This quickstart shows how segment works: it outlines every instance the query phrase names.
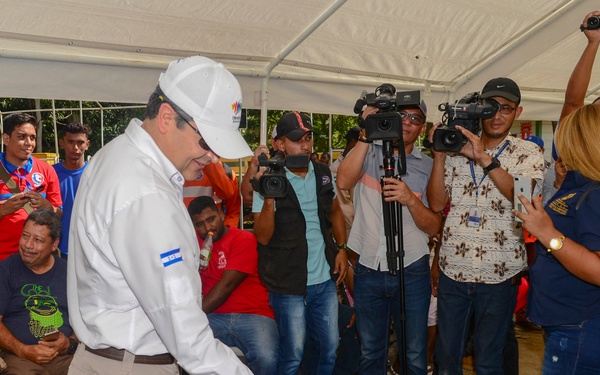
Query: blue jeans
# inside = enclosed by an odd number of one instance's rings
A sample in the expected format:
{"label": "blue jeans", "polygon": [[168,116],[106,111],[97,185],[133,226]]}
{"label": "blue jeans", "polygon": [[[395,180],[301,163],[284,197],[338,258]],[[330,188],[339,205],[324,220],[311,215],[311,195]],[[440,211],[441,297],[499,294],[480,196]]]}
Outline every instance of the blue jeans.
{"label": "blue jeans", "polygon": [[600,357],[598,350],[600,347],[600,318],[596,318],[591,320],[585,321],[578,325],[566,325],[560,326],[544,327],[545,337],[545,349],[542,373],[545,375],[581,375],[596,374],[600,373]]}
{"label": "blue jeans", "polygon": [[[388,273],[370,269],[357,262],[355,267],[354,282],[354,292],[357,330],[361,347],[360,374],[371,375],[382,375],[387,374],[387,356],[391,319],[392,317],[398,339],[401,368],[404,361],[402,357],[402,336],[400,314],[400,292],[399,275],[393,276]],[[430,279],[429,256],[427,255],[413,263],[404,269],[405,286],[407,361],[408,369],[410,374],[427,374],[427,321],[431,290]]]}
{"label": "blue jeans", "polygon": [[209,324],[213,332],[215,337],[228,346],[235,346],[239,348],[245,356],[247,365],[255,375],[271,375],[276,373],[278,358],[278,335],[277,326],[275,320],[265,316],[253,314],[234,314],[212,313],[208,315]]}
{"label": "blue jeans", "polygon": [[338,302],[335,284],[331,279],[323,283],[307,286],[305,295],[286,295],[269,292],[269,301],[274,311],[279,331],[279,355],[278,374],[297,374],[302,359],[307,333],[313,341],[314,354],[309,364],[310,375],[327,374],[332,374],[336,359],[336,352],[338,345]]}
{"label": "blue jeans", "polygon": [[455,374],[462,374],[462,364],[465,348],[465,344],[468,339],[471,317],[474,322],[474,333],[473,340],[475,363],[475,372],[479,375],[497,374],[503,375],[503,352],[506,342],[509,328],[515,306],[518,286],[510,279],[498,284],[489,284],[465,282],[457,282],[440,273],[438,288],[438,337],[435,351],[435,355],[440,375]]}

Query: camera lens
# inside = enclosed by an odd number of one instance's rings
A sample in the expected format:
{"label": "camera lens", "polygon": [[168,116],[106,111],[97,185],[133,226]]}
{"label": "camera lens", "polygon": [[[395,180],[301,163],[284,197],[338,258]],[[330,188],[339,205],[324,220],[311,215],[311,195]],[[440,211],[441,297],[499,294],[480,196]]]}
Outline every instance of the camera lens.
{"label": "camera lens", "polygon": [[392,123],[390,120],[386,119],[384,119],[378,123],[378,130],[383,131],[388,131],[391,129]]}
{"label": "camera lens", "polygon": [[278,191],[281,187],[282,185],[280,179],[276,178],[271,178],[267,180],[267,182],[265,188],[271,191]]}
{"label": "camera lens", "polygon": [[444,136],[442,140],[443,145],[448,147],[452,147],[458,144],[461,140],[459,136],[463,134],[460,133],[455,131],[450,131],[445,133]]}
{"label": "camera lens", "polygon": [[600,28],[600,17],[596,16],[592,16],[588,18],[587,25],[587,29],[590,30],[596,29]]}

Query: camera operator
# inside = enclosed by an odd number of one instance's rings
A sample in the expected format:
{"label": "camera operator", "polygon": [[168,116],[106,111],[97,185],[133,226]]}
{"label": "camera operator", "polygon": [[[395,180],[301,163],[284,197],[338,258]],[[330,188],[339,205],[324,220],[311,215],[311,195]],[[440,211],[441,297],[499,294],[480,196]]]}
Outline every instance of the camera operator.
{"label": "camera operator", "polygon": [[[507,78],[495,78],[485,84],[480,99],[493,99],[500,104],[495,116],[482,120],[482,131],[480,136],[457,126],[467,141],[458,154],[451,155],[433,150],[434,164],[427,192],[431,208],[437,212],[442,211],[450,199],[451,205],[443,231],[441,248],[434,258],[434,267],[439,266],[438,307],[439,334],[435,354],[440,374],[461,373],[466,337],[472,316],[474,316],[474,342],[475,370],[478,374],[503,373],[503,353],[513,315],[521,272],[526,266],[526,254],[521,223],[516,223],[512,208],[514,184],[512,176],[523,175],[540,184],[543,177],[544,163],[543,156],[535,144],[509,135],[512,124],[522,113],[520,89],[515,82]],[[430,130],[430,141],[439,123]],[[438,280],[432,280],[435,288]]]}
{"label": "camera operator", "polygon": [[[314,341],[314,354],[308,365],[311,374],[331,374],[334,368],[338,343],[338,303],[336,285],[344,279],[348,266],[345,239],[345,221],[335,195],[335,188],[330,170],[325,164],[307,161],[313,146],[312,125],[308,116],[294,111],[283,115],[276,127],[276,141],[278,149],[288,157],[295,155],[306,155],[306,167],[298,168],[284,167],[285,182],[287,189],[285,196],[276,198],[262,196],[255,191],[253,199],[254,231],[259,243],[259,277],[269,291],[269,302],[274,310],[280,337],[280,356],[277,374],[297,374],[302,357],[307,332]],[[333,242],[332,233],[338,245]]]}
{"label": "camera operator", "polygon": [[[358,143],[344,159],[338,169],[337,184],[340,189],[354,189],[355,216],[347,246],[360,255],[355,264],[354,292],[357,330],[361,345],[360,374],[387,374],[387,352],[390,329],[390,315],[393,319],[397,337],[401,336],[401,324],[400,317],[401,295],[399,273],[392,275],[388,272],[389,267],[386,255],[387,249],[383,215],[382,192],[387,202],[399,202],[402,206],[403,216],[402,224],[405,255],[405,269],[406,333],[408,368],[410,374],[427,374],[427,320],[431,288],[430,283],[428,238],[438,231],[442,217],[428,208],[426,189],[433,162],[429,157],[421,153],[413,144],[426,128],[426,104],[420,100],[418,105],[396,106],[401,118],[401,132],[403,144],[394,146],[394,166],[399,157],[398,147],[403,147],[406,155],[407,174],[401,180],[389,177],[384,178],[385,186],[381,187],[380,178],[385,175],[381,164],[383,157],[382,145],[365,138],[365,128],[361,131]],[[377,106],[367,106],[360,115],[363,120],[381,110]]]}

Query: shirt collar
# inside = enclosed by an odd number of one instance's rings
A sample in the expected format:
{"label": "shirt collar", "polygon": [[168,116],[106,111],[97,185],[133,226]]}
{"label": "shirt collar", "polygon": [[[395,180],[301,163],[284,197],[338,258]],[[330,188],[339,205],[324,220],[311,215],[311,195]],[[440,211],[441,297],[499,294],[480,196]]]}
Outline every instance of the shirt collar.
{"label": "shirt collar", "polygon": [[27,175],[31,172],[33,165],[33,157],[30,156],[26,164],[22,167],[18,167],[12,164],[6,160],[6,152],[2,152],[1,154],[0,152],[0,160],[1,162],[5,167],[9,173],[10,174],[14,174],[14,173],[17,169],[21,168],[26,171]]}
{"label": "shirt collar", "polygon": [[170,181],[180,195],[183,196],[183,189],[184,179],[182,175],[171,162],[160,150],[148,132],[141,127],[143,122],[138,119],[132,119],[127,127],[125,132],[141,151],[148,155],[151,158],[160,166],[165,175]]}

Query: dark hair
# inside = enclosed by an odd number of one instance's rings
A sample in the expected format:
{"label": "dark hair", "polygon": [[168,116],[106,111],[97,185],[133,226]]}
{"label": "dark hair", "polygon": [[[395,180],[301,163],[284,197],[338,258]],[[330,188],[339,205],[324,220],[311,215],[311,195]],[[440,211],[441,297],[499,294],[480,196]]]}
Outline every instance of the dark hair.
{"label": "dark hair", "polygon": [[147,104],[145,117],[149,119],[154,119],[158,115],[160,107],[163,103],[167,103],[174,109],[178,116],[177,125],[178,128],[182,128],[185,124],[187,120],[189,122],[193,121],[192,117],[190,116],[178,106],[171,101],[163,92],[159,85],[154,90],[149,99]]}
{"label": "dark hair", "polygon": [[85,134],[88,139],[89,139],[92,133],[92,131],[91,127],[86,124],[81,123],[77,122],[72,122],[67,124],[62,128],[61,133],[61,137],[64,137],[67,133],[76,134]]}
{"label": "dark hair", "polygon": [[188,212],[191,218],[193,215],[200,214],[204,209],[209,208],[213,209],[214,211],[218,211],[217,205],[212,197],[208,196],[198,196],[189,204],[188,208]]}
{"label": "dark hair", "polygon": [[24,226],[30,221],[38,225],[42,225],[48,227],[52,241],[54,241],[60,238],[62,226],[61,221],[59,217],[56,213],[51,210],[47,209],[39,209],[33,211],[28,217],[25,221]]}
{"label": "dark hair", "polygon": [[28,123],[32,124],[35,128],[37,125],[37,121],[36,117],[26,113],[15,113],[8,115],[4,118],[3,123],[3,133],[11,136],[14,130],[18,127],[24,124]]}

